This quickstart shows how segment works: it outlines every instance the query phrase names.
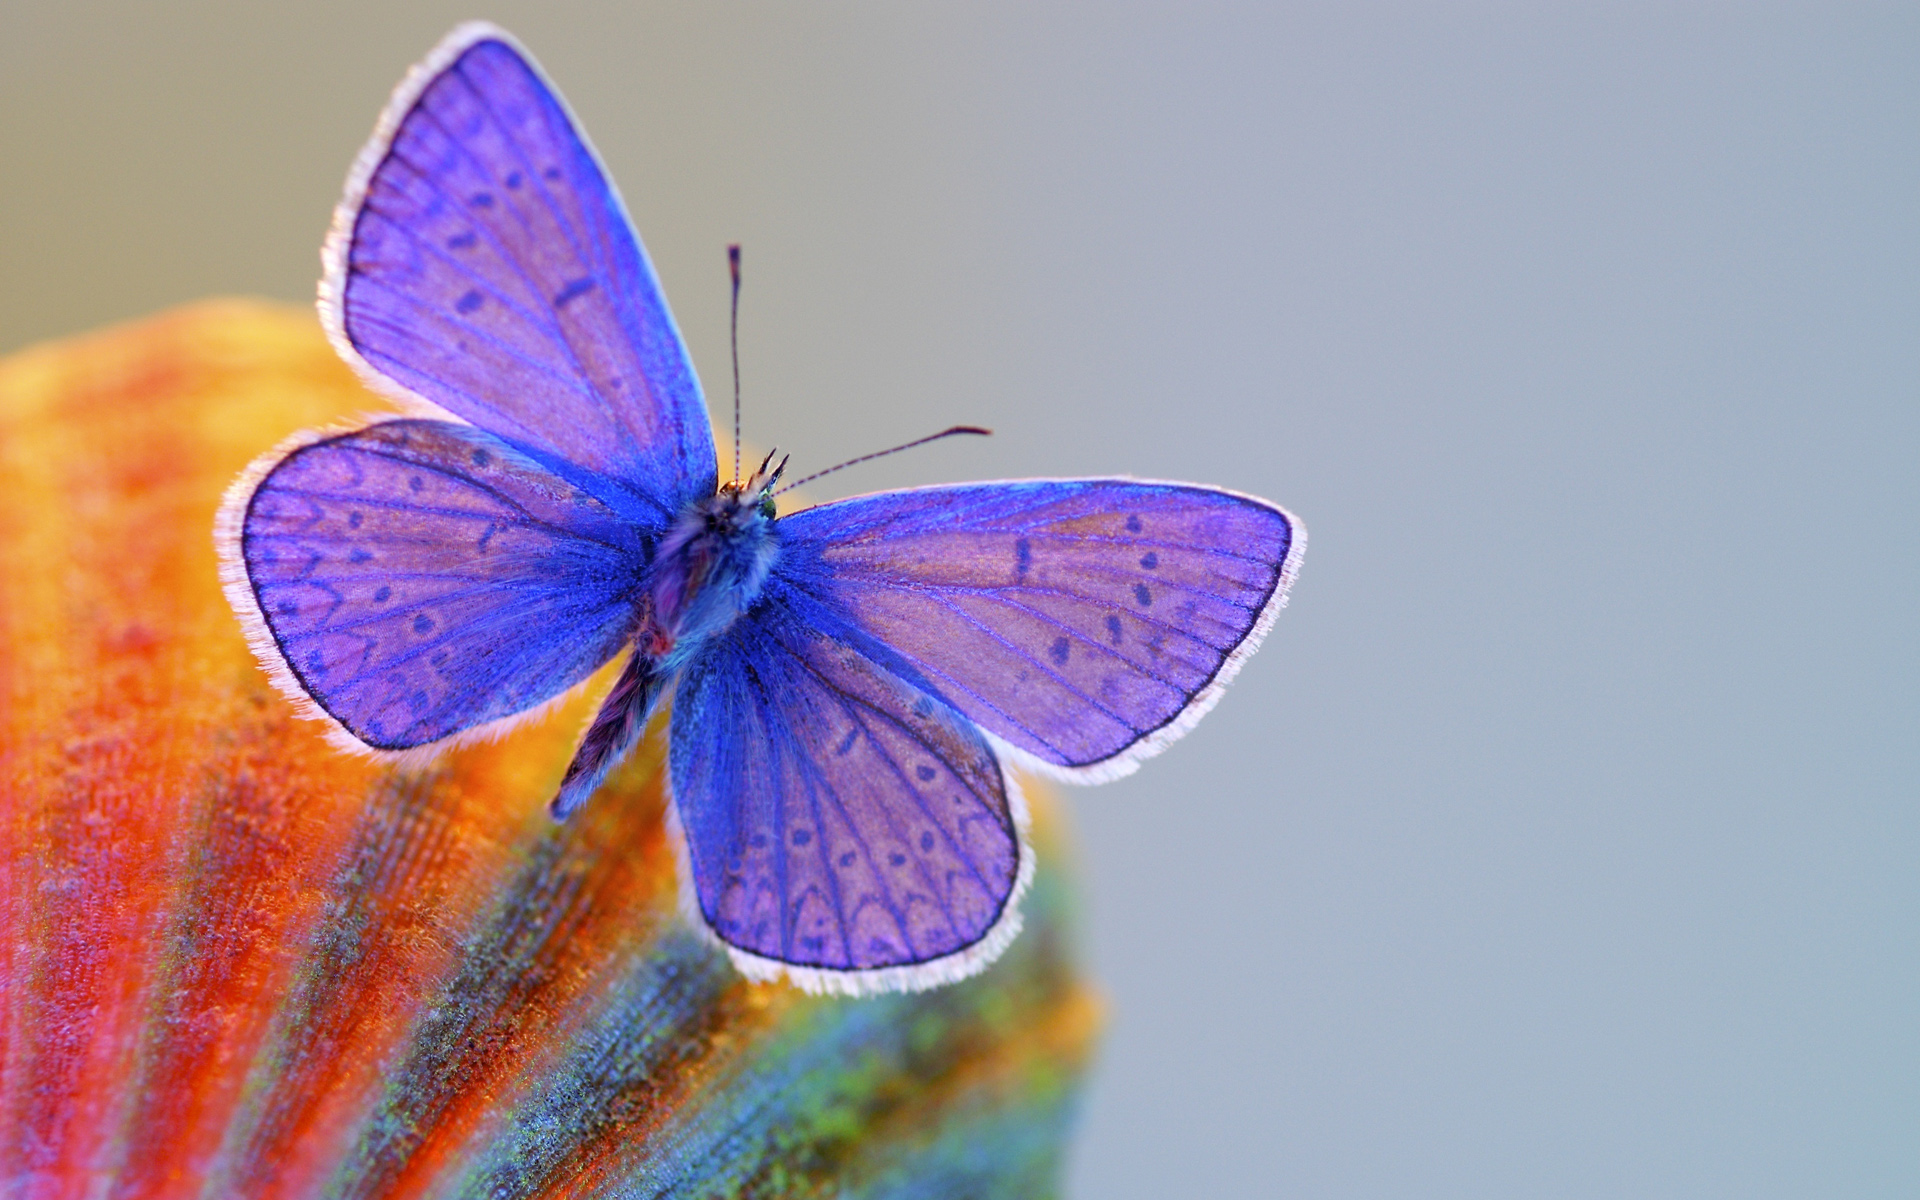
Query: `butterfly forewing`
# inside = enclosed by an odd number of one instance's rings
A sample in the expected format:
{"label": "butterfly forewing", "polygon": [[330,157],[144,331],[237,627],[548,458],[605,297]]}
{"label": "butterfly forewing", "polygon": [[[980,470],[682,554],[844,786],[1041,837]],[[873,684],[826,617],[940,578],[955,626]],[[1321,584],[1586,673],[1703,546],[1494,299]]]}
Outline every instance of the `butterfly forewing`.
{"label": "butterfly forewing", "polygon": [[694,885],[702,915],[725,943],[760,959],[832,972],[879,972],[940,966],[980,944],[1010,912],[1023,854],[1006,782],[988,744],[965,718],[929,691],[888,671],[831,630],[835,619],[803,596],[772,595],[687,671],[675,698],[671,759],[675,800],[688,840]]}
{"label": "butterfly forewing", "polygon": [[841,605],[857,625],[911,662],[962,712],[1008,743],[1053,767],[1077,771],[1124,756],[1208,701],[1225,668],[1262,630],[1281,600],[1300,542],[1288,514],[1265,502],[1205,487],[1118,480],[1082,480],[963,485],[870,495],[810,509],[783,520],[782,578]]}
{"label": "butterfly forewing", "polygon": [[390,139],[378,135],[365,153],[371,169],[362,189],[350,189],[336,228],[345,246],[330,246],[327,288],[337,299],[337,335],[380,376],[483,428],[582,469],[587,486],[616,485],[605,497],[647,522],[664,523],[688,500],[712,492],[715,462],[707,413],[688,358],[642,249],[608,181],[560,102],[521,53],[495,35],[464,43],[456,39],[428,62],[418,89],[403,88],[390,115]]}
{"label": "butterfly forewing", "polygon": [[403,419],[320,440],[291,451],[260,482],[246,508],[240,534],[248,587],[275,645],[306,694],[357,738],[375,749],[398,750],[429,743],[536,705],[578,682],[612,655],[632,629],[631,594],[644,561],[637,538],[599,500],[557,479],[481,429],[434,421]]}

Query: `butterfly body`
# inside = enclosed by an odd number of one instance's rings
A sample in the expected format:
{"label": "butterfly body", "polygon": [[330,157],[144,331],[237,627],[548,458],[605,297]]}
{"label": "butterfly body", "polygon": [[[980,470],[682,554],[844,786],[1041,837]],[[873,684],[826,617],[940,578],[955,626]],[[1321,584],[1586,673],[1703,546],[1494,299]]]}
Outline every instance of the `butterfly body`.
{"label": "butterfly body", "polygon": [[659,546],[647,581],[648,615],[642,647],[670,672],[684,666],[709,639],[728,630],[758,599],[777,558],[779,545],[769,477],[757,476],[744,485],[724,485],[712,497],[689,507],[678,517]]}
{"label": "butterfly body", "polygon": [[1209,709],[1280,612],[1306,542],[1297,520],[1272,502],[1215,487],[1119,478],[1021,480],[888,491],[776,515],[773,472],[721,484],[705,399],[624,206],[558,95],[506,33],[477,23],[458,28],[402,83],[353,169],[322,258],[321,319],[341,357],[411,415],[298,438],[260,458],[231,488],[215,527],[225,589],[260,660],[278,686],[349,749],[413,760],[524,720],[624,654],[624,665],[585,733],[550,807],[561,818],[585,803],[671,695],[667,764],[685,910],[749,975],[845,994],[933,986],[982,970],[1018,932],[1018,901],[1034,868],[1012,764],[1076,783],[1119,777],[1182,735]]}
{"label": "butterfly body", "polygon": [[758,473],[745,484],[722,484],[711,497],[687,505],[660,540],[636,597],[632,657],[582,739],[549,809],[561,820],[585,803],[610,769],[631,751],[653,710],[678,675],[716,637],[728,631],[758,600],[779,554],[772,488],[777,478]]}

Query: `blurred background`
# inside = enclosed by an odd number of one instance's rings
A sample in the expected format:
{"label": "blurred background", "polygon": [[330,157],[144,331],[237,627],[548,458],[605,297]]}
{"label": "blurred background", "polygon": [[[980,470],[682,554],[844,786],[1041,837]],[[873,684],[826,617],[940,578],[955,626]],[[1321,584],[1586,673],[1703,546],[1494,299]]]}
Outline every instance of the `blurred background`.
{"label": "blurred background", "polygon": [[626,194],[714,400],[727,399],[725,244],[745,243],[742,343],[747,436],[808,470],[962,421],[996,428],[834,476],[820,496],[953,479],[1117,473],[1207,481],[1277,499],[1313,530],[1295,601],[1219,709],[1183,742],[1124,782],[1072,794],[1089,961],[1112,1011],[1068,1181],[1072,1197],[1909,1197],[1920,1193],[1920,485],[1920,11],[1910,5],[1263,5],[491,3],[149,4],[9,0],[0,21],[0,352],[215,293],[311,298],[320,240],[348,164],[402,71],[459,19],[485,15],[518,32],[563,87]]}

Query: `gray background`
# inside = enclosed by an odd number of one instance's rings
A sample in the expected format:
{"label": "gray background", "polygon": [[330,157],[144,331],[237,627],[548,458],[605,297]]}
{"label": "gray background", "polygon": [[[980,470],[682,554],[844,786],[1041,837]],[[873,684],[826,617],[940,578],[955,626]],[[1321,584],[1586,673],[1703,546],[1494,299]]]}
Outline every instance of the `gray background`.
{"label": "gray background", "polygon": [[494,4],[486,14],[451,4],[110,6],[8,2],[0,31],[0,349],[220,292],[310,297],[320,237],[346,167],[400,73],[459,17],[488,14],[521,34],[563,85],[624,187],[713,396],[726,396],[724,243],[745,242],[747,434],[811,468],[964,420],[999,430],[841,475],[826,495],[944,479],[1121,472],[1212,481],[1287,503],[1314,532],[1294,604],[1219,710],[1184,742],[1125,782],[1073,795],[1090,955],[1113,1015],[1070,1175],[1072,1196],[1851,1197],[1920,1195],[1920,1010],[1915,611],[1920,25],[1913,6],[1338,6],[1295,8]]}

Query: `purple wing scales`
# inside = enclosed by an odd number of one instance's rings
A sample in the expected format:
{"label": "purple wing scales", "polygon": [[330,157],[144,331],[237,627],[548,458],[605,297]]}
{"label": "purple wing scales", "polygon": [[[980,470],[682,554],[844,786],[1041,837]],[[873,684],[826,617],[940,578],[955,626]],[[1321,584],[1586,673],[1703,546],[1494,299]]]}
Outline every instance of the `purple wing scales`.
{"label": "purple wing scales", "polygon": [[399,388],[508,439],[583,469],[583,481],[610,478],[643,503],[642,517],[658,524],[715,485],[716,465],[704,399],[648,261],[613,189],[558,98],[526,57],[497,30],[469,25],[448,39],[399,91],[349,183],[328,247],[322,311],[345,357],[372,370],[375,384]]}
{"label": "purple wing scales", "polygon": [[1015,928],[1013,903],[1026,866],[1017,806],[989,745],[966,719],[927,691],[882,668],[848,642],[821,631],[833,624],[816,612],[803,617],[777,597],[757,609],[687,672],[676,695],[671,756],[676,810],[687,835],[694,899],[703,918],[748,971],[764,976],[786,971],[805,987],[853,991],[917,985],[964,975],[989,959]]}
{"label": "purple wing scales", "polygon": [[845,608],[862,630],[895,650],[972,720],[1041,764],[1069,774],[1124,770],[1180,732],[1206,707],[1278,610],[1304,544],[1304,534],[1289,515],[1264,501],[1200,486],[1117,480],[1079,480],[966,485],[877,494],[822,506],[783,519],[783,578]]}
{"label": "purple wing scales", "polygon": [[238,548],[245,575],[231,574],[237,605],[254,610],[301,690],[358,740],[377,750],[411,749],[519,712],[563,692],[612,656],[632,630],[634,586],[645,560],[642,545],[603,503],[548,473],[484,430],[445,422],[402,419],[315,441],[286,453],[254,488],[239,518]]}

